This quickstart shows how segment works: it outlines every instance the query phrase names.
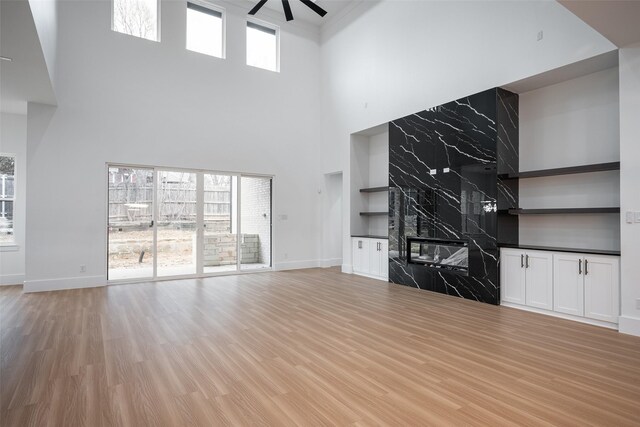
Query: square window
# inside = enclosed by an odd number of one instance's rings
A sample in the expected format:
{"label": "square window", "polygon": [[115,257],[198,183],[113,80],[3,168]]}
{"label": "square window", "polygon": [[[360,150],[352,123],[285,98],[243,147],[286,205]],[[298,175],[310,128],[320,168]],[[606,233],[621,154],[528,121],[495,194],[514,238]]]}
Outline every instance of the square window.
{"label": "square window", "polygon": [[247,61],[247,65],[278,72],[279,70],[279,51],[278,47],[279,43],[279,30],[276,28],[271,28],[263,25],[248,21],[246,35]]}
{"label": "square window", "polygon": [[122,33],[154,41],[159,41],[158,27],[159,17],[159,0],[112,0],[112,30]]}
{"label": "square window", "polygon": [[187,2],[187,32],[186,36],[187,42],[187,49],[193,51],[213,56],[220,58],[224,58],[224,16],[222,11],[191,2]]}

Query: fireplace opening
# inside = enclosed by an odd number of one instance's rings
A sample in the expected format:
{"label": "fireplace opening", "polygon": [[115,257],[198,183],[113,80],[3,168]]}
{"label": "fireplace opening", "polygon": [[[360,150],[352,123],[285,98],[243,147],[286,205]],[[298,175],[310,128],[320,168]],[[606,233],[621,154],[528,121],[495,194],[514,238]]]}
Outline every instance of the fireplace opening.
{"label": "fireplace opening", "polygon": [[468,241],[462,240],[441,239],[435,238],[407,237],[407,263],[423,265],[427,267],[467,275],[468,273]]}

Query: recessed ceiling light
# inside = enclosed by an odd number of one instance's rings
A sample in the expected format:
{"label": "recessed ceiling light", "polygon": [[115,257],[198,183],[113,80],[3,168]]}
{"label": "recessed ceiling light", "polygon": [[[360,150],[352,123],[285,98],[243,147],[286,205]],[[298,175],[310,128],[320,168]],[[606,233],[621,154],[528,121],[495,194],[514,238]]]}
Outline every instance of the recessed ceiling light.
{"label": "recessed ceiling light", "polygon": [[13,59],[8,57],[2,56],[0,56],[0,60],[11,62],[13,61]]}

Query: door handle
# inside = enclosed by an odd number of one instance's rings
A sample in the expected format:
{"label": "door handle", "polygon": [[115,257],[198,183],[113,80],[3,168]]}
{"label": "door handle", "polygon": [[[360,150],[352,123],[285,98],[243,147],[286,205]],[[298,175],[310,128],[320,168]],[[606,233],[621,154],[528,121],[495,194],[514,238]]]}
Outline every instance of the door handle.
{"label": "door handle", "polygon": [[529,258],[528,254],[526,255],[525,256],[525,268],[529,268]]}
{"label": "door handle", "polygon": [[578,272],[579,275],[583,274],[582,273],[582,259],[579,259]]}
{"label": "door handle", "polygon": [[150,228],[154,226],[154,220],[151,220],[149,227]]}
{"label": "door handle", "polygon": [[378,251],[381,251],[381,244],[379,241],[377,244]]}
{"label": "door handle", "polygon": [[584,270],[584,275],[588,275],[588,261],[589,260],[585,259]]}
{"label": "door handle", "polygon": [[524,254],[521,254],[521,268],[525,267],[524,266]]}

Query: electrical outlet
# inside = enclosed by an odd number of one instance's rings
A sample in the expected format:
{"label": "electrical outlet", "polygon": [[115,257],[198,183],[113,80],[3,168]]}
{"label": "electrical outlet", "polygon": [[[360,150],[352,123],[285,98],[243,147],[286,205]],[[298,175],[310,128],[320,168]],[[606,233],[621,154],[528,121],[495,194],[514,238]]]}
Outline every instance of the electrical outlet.
{"label": "electrical outlet", "polygon": [[86,271],[86,265],[80,265],[80,273],[85,273]]}
{"label": "electrical outlet", "polygon": [[542,30],[540,30],[537,35],[537,41],[541,41],[543,39],[544,35]]}
{"label": "electrical outlet", "polygon": [[627,211],[625,217],[626,219],[626,223],[631,224],[633,223],[634,219],[634,212],[631,211]]}

